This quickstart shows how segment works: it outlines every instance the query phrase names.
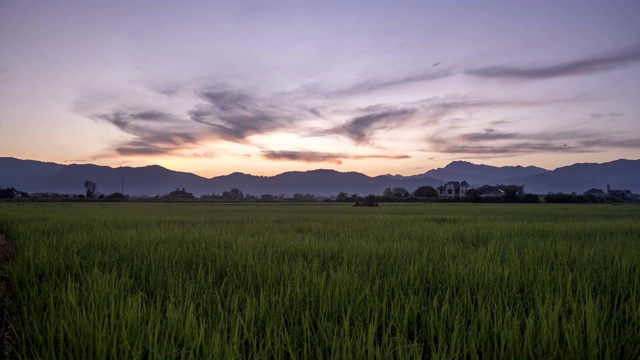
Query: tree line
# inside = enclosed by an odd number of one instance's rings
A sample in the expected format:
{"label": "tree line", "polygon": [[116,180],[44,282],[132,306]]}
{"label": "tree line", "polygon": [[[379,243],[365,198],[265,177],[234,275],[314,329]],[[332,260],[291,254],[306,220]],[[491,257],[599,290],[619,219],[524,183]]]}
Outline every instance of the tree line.
{"label": "tree line", "polygon": [[494,186],[486,185],[469,190],[465,196],[447,197],[439,196],[438,191],[431,186],[421,186],[411,192],[402,187],[388,187],[379,195],[370,194],[365,196],[356,193],[352,194],[341,191],[336,195],[331,197],[321,197],[311,194],[296,193],[290,196],[267,194],[258,195],[246,194],[238,188],[233,188],[218,194],[203,195],[198,198],[183,188],[179,188],[163,196],[143,197],[127,196],[119,192],[113,193],[108,195],[100,194],[96,183],[87,179],[83,184],[84,194],[75,195],[52,193],[36,193],[28,194],[11,187],[4,189],[0,187],[0,199],[11,199],[63,201],[84,201],[89,200],[112,201],[125,201],[129,200],[146,201],[195,201],[228,202],[313,202],[320,201],[353,202],[357,206],[375,206],[379,203],[390,202],[463,202],[486,203],[610,203],[621,202],[625,200],[614,196],[597,196],[589,194],[577,195],[579,194],[550,193],[545,195],[525,194],[524,185],[515,185],[499,184]]}

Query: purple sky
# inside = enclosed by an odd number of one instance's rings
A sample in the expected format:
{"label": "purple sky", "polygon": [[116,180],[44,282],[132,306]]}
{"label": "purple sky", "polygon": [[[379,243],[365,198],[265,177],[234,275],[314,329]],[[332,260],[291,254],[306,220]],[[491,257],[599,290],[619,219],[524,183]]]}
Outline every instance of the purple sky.
{"label": "purple sky", "polygon": [[157,164],[210,177],[237,171],[270,176],[284,171],[326,168],[377,175],[386,173],[417,174],[459,159],[494,165],[535,165],[551,169],[577,162],[604,162],[620,158],[639,159],[640,147],[640,2],[634,1],[306,1],[0,1],[0,155],[63,163],[88,162],[112,166]]}

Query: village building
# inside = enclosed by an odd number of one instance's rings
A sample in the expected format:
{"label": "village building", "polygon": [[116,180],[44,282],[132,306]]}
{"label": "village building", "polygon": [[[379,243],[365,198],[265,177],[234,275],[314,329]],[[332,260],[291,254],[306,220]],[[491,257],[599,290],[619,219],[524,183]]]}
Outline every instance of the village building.
{"label": "village building", "polygon": [[496,186],[494,186],[490,188],[492,189],[485,190],[478,196],[483,197],[495,197],[502,196],[504,195],[504,191]]}
{"label": "village building", "polygon": [[611,196],[615,196],[619,197],[623,199],[630,199],[634,197],[634,194],[629,190],[619,190],[611,189],[611,188],[609,184],[607,184],[607,195]]}
{"label": "village building", "polygon": [[584,195],[591,195],[603,197],[607,195],[602,189],[599,189],[593,188],[589,190],[585,192],[584,191]]}
{"label": "village building", "polygon": [[468,183],[465,181],[460,182],[456,181],[451,181],[435,189],[438,191],[438,195],[442,197],[447,197],[466,196],[469,190],[471,189]]}

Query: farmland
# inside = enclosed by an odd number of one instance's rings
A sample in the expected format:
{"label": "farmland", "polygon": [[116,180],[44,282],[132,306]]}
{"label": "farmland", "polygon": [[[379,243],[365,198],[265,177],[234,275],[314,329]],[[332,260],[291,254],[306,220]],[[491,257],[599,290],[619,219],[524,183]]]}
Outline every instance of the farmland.
{"label": "farmland", "polygon": [[65,359],[161,358],[184,359],[265,358],[640,358],[640,205],[385,204],[377,208],[354,208],[347,204],[144,204],[110,203],[52,204],[4,203],[0,205],[0,229],[18,253],[1,271],[10,279],[11,290],[6,301],[8,320],[15,334],[13,355],[20,358]]}

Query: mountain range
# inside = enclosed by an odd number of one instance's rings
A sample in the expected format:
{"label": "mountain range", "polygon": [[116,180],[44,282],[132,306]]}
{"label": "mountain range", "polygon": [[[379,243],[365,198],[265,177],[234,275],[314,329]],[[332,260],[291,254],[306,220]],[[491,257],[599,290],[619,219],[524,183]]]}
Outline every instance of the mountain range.
{"label": "mountain range", "polygon": [[356,172],[341,172],[325,169],[287,172],[268,177],[237,173],[210,178],[206,178],[190,173],[174,171],[156,165],[141,167],[112,167],[89,164],[75,164],[67,165],[6,157],[0,157],[0,188],[11,187],[28,193],[39,192],[78,194],[84,193],[84,180],[91,180],[97,184],[97,191],[104,194],[119,192],[123,189],[126,195],[163,195],[180,188],[197,195],[218,194],[237,187],[247,194],[260,195],[264,194],[289,195],[296,193],[332,196],[340,192],[366,194],[382,194],[385,188],[402,187],[412,192],[418,187],[426,185],[436,187],[450,181],[467,181],[473,188],[485,185],[507,184],[524,185],[527,193],[545,194],[549,192],[582,193],[592,188],[605,189],[608,183],[614,189],[630,190],[635,193],[640,193],[640,160],[617,160],[605,163],[580,163],[551,170],[530,166],[509,166],[499,167],[475,164],[464,161],[455,161],[442,168],[434,169],[414,176],[384,175],[372,177]]}

